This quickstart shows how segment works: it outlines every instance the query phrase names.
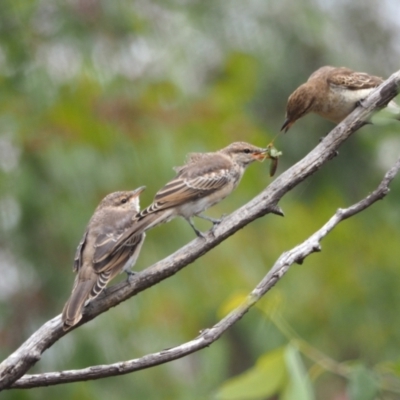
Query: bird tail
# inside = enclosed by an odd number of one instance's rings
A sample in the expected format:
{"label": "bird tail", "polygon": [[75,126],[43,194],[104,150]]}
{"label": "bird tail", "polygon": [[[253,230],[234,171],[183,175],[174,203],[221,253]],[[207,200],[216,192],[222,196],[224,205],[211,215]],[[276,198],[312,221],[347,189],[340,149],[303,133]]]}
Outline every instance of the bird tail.
{"label": "bird tail", "polygon": [[111,270],[97,275],[93,270],[88,278],[83,279],[78,272],[70,298],[65,305],[62,313],[63,329],[67,330],[78,323],[82,317],[82,311],[85,305],[100,294],[111,278]]}
{"label": "bird tail", "polygon": [[158,225],[162,224],[171,220],[174,216],[174,209],[168,209],[157,211],[153,211],[150,205],[149,207],[145,209],[136,216],[137,220],[133,226],[133,231],[129,232],[131,234],[139,232],[144,232]]}
{"label": "bird tail", "polygon": [[145,212],[149,209],[147,208],[140,213],[139,221],[137,223],[137,227],[138,231],[146,231],[151,228],[169,221],[173,218],[173,210],[169,209],[160,211],[150,212]]}

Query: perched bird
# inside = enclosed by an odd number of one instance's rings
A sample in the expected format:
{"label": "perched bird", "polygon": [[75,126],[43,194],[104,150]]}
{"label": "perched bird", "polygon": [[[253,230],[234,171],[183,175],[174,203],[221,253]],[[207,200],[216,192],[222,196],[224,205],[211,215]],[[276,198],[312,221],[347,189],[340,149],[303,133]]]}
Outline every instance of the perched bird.
{"label": "perched bird", "polygon": [[146,187],[141,187],[135,190],[115,192],[108,195],[100,202],[88,224],[82,239],[77,248],[73,268],[77,274],[70,297],[63,309],[62,317],[64,331],[78,323],[82,316],[83,307],[91,300],[97,297],[105,287],[109,281],[122,271],[126,271],[129,275],[133,273],[129,269],[135,264],[145,237],[145,233],[136,231],[135,235],[125,235],[134,222],[134,217],[140,210],[139,195]]}
{"label": "perched bird", "polygon": [[[339,67],[325,66],[320,68],[312,74],[306,82],[300,86],[289,96],[286,109],[286,118],[282,126],[281,130],[287,131],[296,121],[309,113],[313,112],[330,121],[335,123],[339,123],[346,117],[378,86],[384,81],[382,78],[370,75],[366,73],[356,72],[344,67]],[[395,114],[400,115],[400,108],[394,101],[390,101],[387,108]]]}
{"label": "perched bird", "polygon": [[214,219],[201,214],[204,211],[222,200],[236,188],[249,164],[257,160],[262,162],[267,156],[267,149],[261,148],[242,142],[236,142],[216,152],[204,153],[192,153],[188,155],[186,162],[183,166],[173,168],[177,173],[176,177],[165,185],[162,189],[157,192],[152,204],[141,212],[136,215],[136,221],[128,235],[135,231],[146,230],[160,224],[168,221],[177,216],[181,216],[187,220],[198,236],[205,236],[193,224],[192,217],[196,216],[210,221],[214,224],[218,224],[221,220]]}

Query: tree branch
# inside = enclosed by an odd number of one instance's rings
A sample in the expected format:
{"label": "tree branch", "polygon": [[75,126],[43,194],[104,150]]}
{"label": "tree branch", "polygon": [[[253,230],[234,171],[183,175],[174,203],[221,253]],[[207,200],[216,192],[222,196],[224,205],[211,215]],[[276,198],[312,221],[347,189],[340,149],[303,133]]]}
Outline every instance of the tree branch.
{"label": "tree branch", "polygon": [[144,356],[140,358],[107,365],[98,365],[83,369],[58,372],[54,372],[32,375],[26,375],[13,384],[10,388],[29,388],[98,379],[113,376],[126,374],[151,367],[177,359],[209,346],[219,338],[226,330],[243,317],[246,312],[266,293],[277,283],[294,263],[300,263],[309,255],[321,249],[320,242],[335,227],[342,221],[362,211],[384,197],[389,193],[389,185],[400,169],[400,157],[392,168],[388,171],[375,191],[357,203],[346,209],[339,209],[321,228],[302,243],[291,250],[282,254],[268,273],[247,297],[243,303],[211,328],[203,330],[198,337],[188,342],[172,348]]}
{"label": "tree branch", "polygon": [[[400,87],[400,71],[397,71],[381,85],[363,102],[363,106],[358,108],[324,138],[318,146],[299,162],[283,173],[255,198],[224,219],[216,228],[213,233],[209,232],[205,239],[197,238],[168,257],[137,274],[130,283],[122,282],[107,289],[101,296],[86,307],[82,320],[75,328],[142,291],[176,273],[181,269],[203,255],[250,222],[269,213],[282,214],[277,204],[285,194],[319,169],[325,163],[334,157],[339,146],[364,124],[374,110],[382,107],[398,94]],[[61,318],[57,316],[43,325],[12,354],[0,364],[0,390],[9,387],[24,374],[40,359],[43,352],[70,331],[63,332]],[[181,346],[139,359],[153,360],[153,357],[170,357],[170,352],[177,348],[181,356],[188,354],[188,348],[201,345],[206,346],[212,342],[207,342],[217,331],[219,337],[223,331],[219,333],[220,324],[230,326],[249,309],[244,307],[238,318],[232,313],[212,328],[205,331],[193,341]],[[274,267],[250,296],[252,302],[277,282],[293,262],[301,262],[307,254],[308,245],[303,252],[299,251],[285,253],[278,261],[276,265],[282,262],[281,258],[291,254],[294,258],[276,271]],[[319,242],[315,241],[311,251],[319,251]],[[87,368],[90,377],[98,367]],[[120,372],[125,363],[117,363]],[[263,293],[265,282],[268,277],[267,288]],[[155,365],[166,361],[158,359]],[[357,208],[349,212],[361,212]],[[346,215],[340,219],[348,218],[352,214]]]}

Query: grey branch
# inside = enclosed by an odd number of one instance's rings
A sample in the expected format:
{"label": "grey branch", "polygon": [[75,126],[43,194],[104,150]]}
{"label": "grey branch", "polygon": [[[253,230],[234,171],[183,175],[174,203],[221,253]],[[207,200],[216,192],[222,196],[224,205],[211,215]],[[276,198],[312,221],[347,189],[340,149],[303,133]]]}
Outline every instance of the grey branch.
{"label": "grey branch", "polygon": [[231,326],[243,317],[246,312],[266,293],[276,284],[294,263],[302,262],[304,258],[316,251],[320,251],[320,241],[337,225],[342,221],[362,211],[384,197],[389,193],[389,185],[400,169],[400,157],[393,167],[389,170],[376,190],[365,198],[347,209],[338,209],[325,225],[302,243],[291,250],[282,254],[266,276],[260,282],[241,305],[212,327],[202,331],[198,337],[184,344],[145,356],[140,358],[107,365],[98,365],[83,369],[58,372],[53,372],[34,375],[26,375],[13,384],[11,388],[29,388],[105,378],[111,376],[122,375],[168,362],[179,358],[209,346],[214,342]]}
{"label": "grey branch", "polygon": [[[278,205],[281,198],[289,191],[318,170],[327,162],[334,157],[339,146],[367,121],[373,111],[384,106],[397,95],[400,89],[400,71],[398,71],[377,88],[356,110],[330,132],[307,156],[283,173],[255,198],[225,218],[216,228],[213,233],[209,232],[205,238],[197,238],[168,257],[158,262],[139,273],[129,283],[123,282],[109,288],[96,300],[89,304],[79,325],[87,322],[102,313],[177,272],[213,248],[252,221],[269,213],[283,215]],[[243,316],[250,306],[282,277],[293,262],[300,263],[309,253],[320,250],[319,240],[327,234],[338,222],[362,210],[387,193],[387,185],[396,173],[399,167],[397,163],[385,178],[382,189],[378,189],[374,197],[368,197],[361,202],[346,210],[339,210],[323,228],[301,245],[282,255],[270,272],[250,294],[248,302],[239,309],[230,314],[212,328],[206,330],[195,340],[180,346],[131,361],[105,366],[92,367],[84,370],[86,375],[77,379],[83,371],[66,371],[58,373],[42,374],[40,379],[34,376],[21,378],[41,357],[42,353],[70,331],[63,331],[60,316],[57,316],[43,325],[14,352],[0,364],[0,390],[7,388],[33,387],[85,379],[99,378],[96,373],[104,368],[103,376],[121,374],[148,367],[181,357],[208,345],[218,338],[226,329]]]}

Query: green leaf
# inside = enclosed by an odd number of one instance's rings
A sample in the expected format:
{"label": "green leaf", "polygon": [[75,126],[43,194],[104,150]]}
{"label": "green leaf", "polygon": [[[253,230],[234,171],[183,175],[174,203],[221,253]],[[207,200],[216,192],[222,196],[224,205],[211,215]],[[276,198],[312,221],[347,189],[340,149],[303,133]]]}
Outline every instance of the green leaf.
{"label": "green leaf", "polygon": [[351,400],[371,400],[375,399],[378,393],[379,388],[377,380],[373,372],[365,367],[364,365],[358,363],[352,370],[350,374],[350,378],[348,386],[348,395]]}
{"label": "green leaf", "polygon": [[285,348],[279,348],[260,357],[254,366],[244,373],[226,381],[218,391],[216,397],[217,399],[230,400],[252,400],[263,399],[278,393],[284,384],[287,376],[284,356],[285,352]]}
{"label": "green leaf", "polygon": [[297,348],[292,345],[288,345],[285,352],[285,359],[289,378],[288,383],[280,400],[310,400],[314,399],[314,395],[312,385]]}

